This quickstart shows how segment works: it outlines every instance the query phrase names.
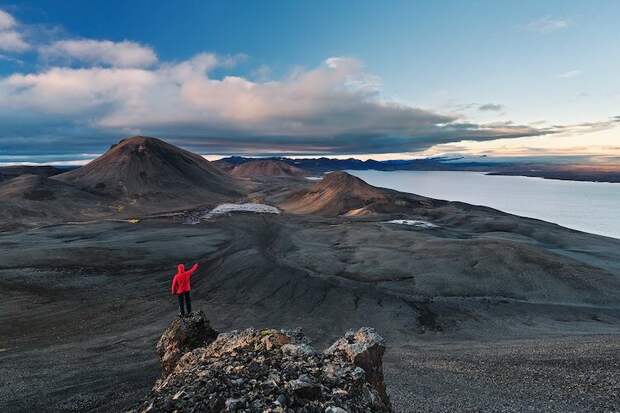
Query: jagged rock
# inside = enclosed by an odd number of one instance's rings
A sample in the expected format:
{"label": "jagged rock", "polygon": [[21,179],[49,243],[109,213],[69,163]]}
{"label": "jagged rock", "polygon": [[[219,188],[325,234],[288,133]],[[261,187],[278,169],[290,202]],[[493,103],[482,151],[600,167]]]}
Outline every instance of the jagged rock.
{"label": "jagged rock", "polygon": [[156,351],[159,357],[164,377],[172,372],[180,358],[186,353],[198,347],[204,346],[215,340],[218,334],[210,325],[203,311],[192,313],[186,317],[174,320],[162,335],[156,346]]}
{"label": "jagged rock", "polygon": [[289,382],[288,386],[293,392],[297,396],[301,399],[312,400],[320,399],[322,390],[320,385],[311,377],[306,374],[302,374],[296,379]]}
{"label": "jagged rock", "polygon": [[[163,335],[158,345],[164,376],[158,381],[149,395],[131,412],[156,412],[191,411],[214,412],[228,411],[259,412],[298,412],[315,413],[392,412],[386,393],[382,372],[383,339],[371,329],[362,329],[339,340],[324,353],[313,349],[301,331],[260,330],[250,329],[219,334],[214,341],[210,327],[204,333],[204,327],[210,324],[200,313],[184,322],[176,319]],[[186,353],[178,356],[186,348]],[[195,341],[189,337],[198,337]]]}
{"label": "jagged rock", "polygon": [[356,332],[348,331],[343,338],[336,341],[331,347],[326,350],[326,354],[342,354],[351,362],[356,366],[360,367],[365,372],[367,379],[377,390],[385,403],[389,404],[389,400],[384,383],[383,366],[382,361],[385,350],[384,340],[374,329],[366,327],[360,329]]}

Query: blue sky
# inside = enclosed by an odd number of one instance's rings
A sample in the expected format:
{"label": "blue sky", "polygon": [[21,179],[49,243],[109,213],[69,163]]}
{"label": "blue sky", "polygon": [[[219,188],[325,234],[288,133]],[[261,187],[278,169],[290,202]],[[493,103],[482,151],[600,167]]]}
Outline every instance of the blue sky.
{"label": "blue sky", "polygon": [[228,1],[216,2],[194,1],[65,1],[0,2],[0,94],[0,161],[61,158],[61,154],[73,159],[102,152],[112,142],[130,133],[154,134],[205,153],[286,154],[320,154],[399,157],[444,153],[507,155],[570,155],[617,156],[620,152],[618,124],[620,112],[620,1],[448,1],[444,2],[388,1]]}

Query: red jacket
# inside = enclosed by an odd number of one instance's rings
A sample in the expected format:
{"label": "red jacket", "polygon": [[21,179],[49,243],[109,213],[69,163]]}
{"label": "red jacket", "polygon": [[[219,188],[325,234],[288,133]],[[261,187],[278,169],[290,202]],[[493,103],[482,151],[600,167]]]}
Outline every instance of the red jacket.
{"label": "red jacket", "polygon": [[172,294],[176,295],[180,295],[187,292],[191,290],[190,280],[191,276],[198,268],[198,264],[194,264],[190,269],[186,271],[183,264],[178,264],[178,270],[173,279],[171,288]]}

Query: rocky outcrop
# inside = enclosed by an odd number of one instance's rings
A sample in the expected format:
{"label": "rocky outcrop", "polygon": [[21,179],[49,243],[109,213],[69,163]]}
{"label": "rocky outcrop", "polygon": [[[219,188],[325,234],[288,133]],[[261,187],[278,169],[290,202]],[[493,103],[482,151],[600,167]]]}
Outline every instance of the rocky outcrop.
{"label": "rocky outcrop", "polygon": [[376,333],[374,329],[365,327],[355,332],[351,331],[347,332],[344,337],[336,341],[331,347],[326,350],[327,354],[343,356],[352,363],[365,371],[366,377],[369,383],[371,383],[380,394],[385,404],[389,406],[389,401],[384,382],[382,363],[385,347],[383,338]]}
{"label": "rocky outcrop", "polygon": [[251,329],[221,333],[213,340],[213,332],[202,312],[184,320],[175,320],[164,333],[156,347],[162,364],[163,374],[150,393],[132,412],[155,412],[190,411],[213,412],[229,411],[260,412],[392,412],[383,382],[382,359],[385,348],[383,340],[372,328],[364,328],[347,334],[324,352],[315,351],[301,331],[261,330]]}
{"label": "rocky outcrop", "polygon": [[156,346],[156,351],[159,357],[162,370],[162,377],[168,376],[174,369],[180,358],[186,353],[196,348],[207,345],[215,340],[218,334],[210,325],[203,311],[195,312],[188,316],[174,320],[161,336]]}

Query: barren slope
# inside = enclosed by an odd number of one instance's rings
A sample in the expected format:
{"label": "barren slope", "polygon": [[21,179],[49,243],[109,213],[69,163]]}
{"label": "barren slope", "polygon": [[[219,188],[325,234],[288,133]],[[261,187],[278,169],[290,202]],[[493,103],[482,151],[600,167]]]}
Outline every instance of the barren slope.
{"label": "barren slope", "polygon": [[17,165],[13,166],[8,166],[0,167],[0,181],[11,179],[17,177],[21,175],[38,175],[48,177],[58,174],[62,172],[61,170],[52,166],[46,166],[48,165],[40,166]]}
{"label": "barren slope", "polygon": [[373,187],[360,179],[345,172],[333,172],[328,174],[320,181],[308,188],[293,193],[282,201],[279,206],[286,211],[298,214],[315,214],[325,216],[337,216],[341,215],[356,216],[361,216],[379,213],[391,213],[408,210],[421,205],[430,205],[432,200],[410,194],[406,194],[382,188]]}
{"label": "barren slope", "polygon": [[182,149],[155,138],[137,136],[123,140],[109,149],[105,154],[79,169],[56,176],[53,178],[93,191],[145,203],[153,201],[167,205],[171,201],[184,202],[189,205],[204,202],[215,202],[229,199],[239,196],[241,190],[233,179],[201,156]]}
{"label": "barren slope", "polygon": [[112,207],[113,200],[107,196],[91,193],[66,183],[38,175],[23,175],[0,183],[0,226],[22,224],[31,226],[46,223],[85,219],[104,216],[113,212]]}
{"label": "barren slope", "polygon": [[230,172],[231,175],[238,177],[299,177],[307,175],[306,171],[282,161],[272,160],[257,160],[248,162],[235,166]]}

